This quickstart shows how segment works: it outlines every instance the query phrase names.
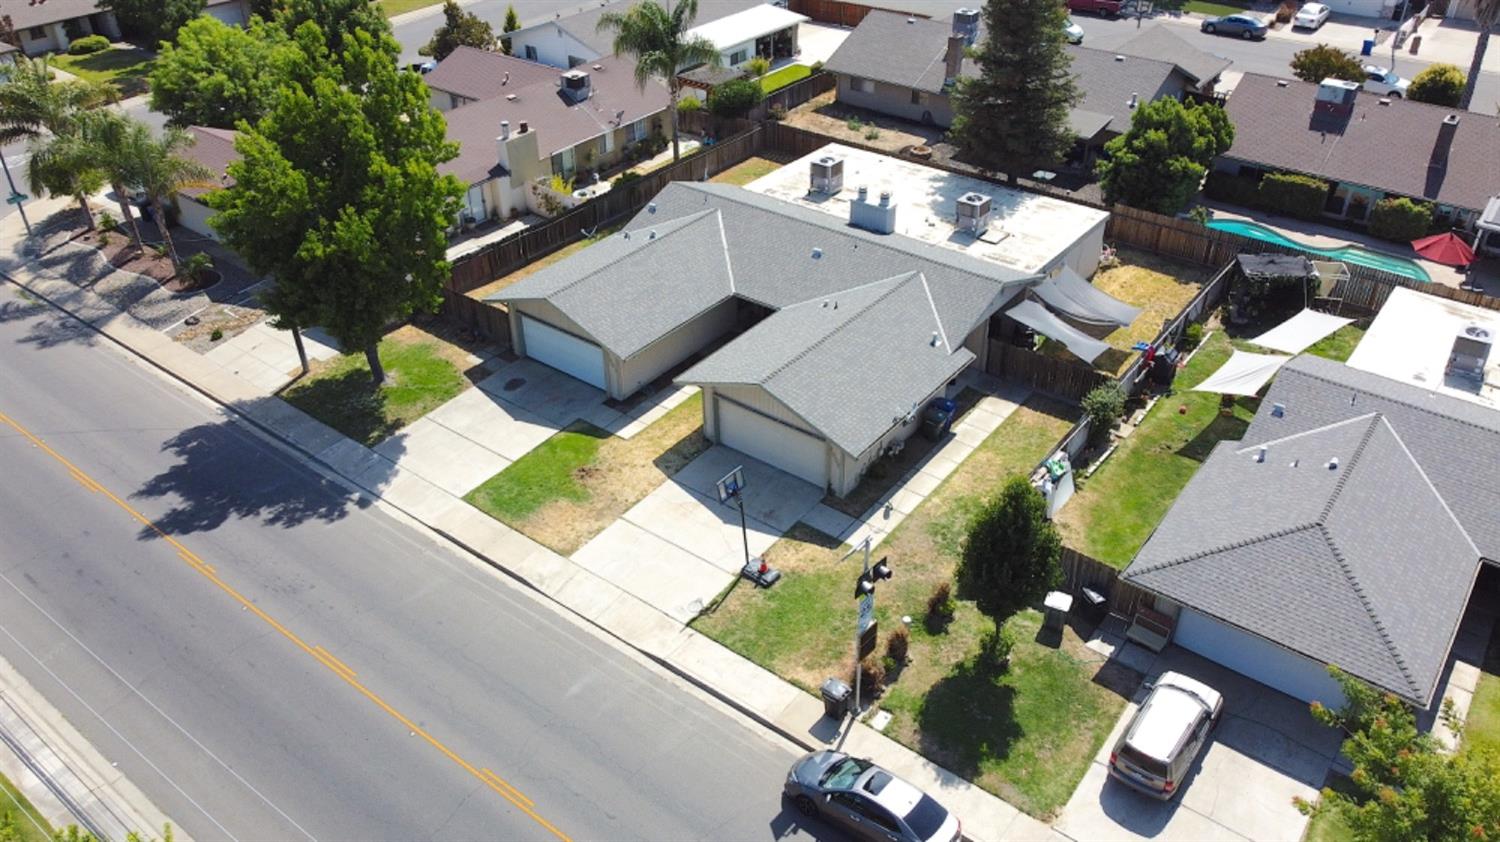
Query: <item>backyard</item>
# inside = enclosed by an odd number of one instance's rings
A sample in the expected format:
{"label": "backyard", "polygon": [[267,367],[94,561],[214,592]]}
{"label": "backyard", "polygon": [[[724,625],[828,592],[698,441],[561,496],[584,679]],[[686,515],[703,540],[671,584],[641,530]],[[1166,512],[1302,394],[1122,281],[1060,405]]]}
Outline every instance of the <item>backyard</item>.
{"label": "backyard", "polygon": [[790,64],[760,78],[759,83],[763,91],[768,94],[811,76],[812,70],[811,66],[800,64]]}
{"label": "backyard", "polygon": [[708,180],[713,183],[719,183],[743,186],[775,171],[784,165],[768,158],[758,157],[752,157],[722,171]]}
{"label": "backyard", "polygon": [[470,503],[557,552],[569,556],[710,446],[702,431],[702,396],[696,394],[629,439],[618,438],[581,421],[550,438],[465,496]]}
{"label": "backyard", "polygon": [[379,388],[371,386],[369,366],[362,352],[342,355],[323,362],[313,362],[311,373],[290,385],[279,395],[290,404],[367,446],[374,445],[464,391],[470,384],[464,375],[479,362],[463,348],[411,324],[389,333],[379,344],[380,357],[389,380]]}
{"label": "backyard", "polygon": [[[1139,677],[1131,673],[1101,672],[1103,658],[1092,653],[1070,629],[1061,640],[1038,640],[1040,614],[1027,609],[1006,622],[1016,641],[1008,671],[995,672],[976,659],[981,639],[995,623],[962,597],[947,629],[928,629],[923,621],[928,598],[939,583],[952,582],[969,519],[1008,476],[1027,473],[1070,427],[1074,416],[1069,406],[1034,397],[1013,413],[875,552],[887,558],[896,576],[881,586],[875,615],[887,635],[906,615],[913,618],[908,662],[887,678],[887,691],[875,704],[894,716],[885,733],[1041,818],[1047,818],[1065,802],[1108,733]],[[768,551],[766,559],[786,576],[773,590],[735,588],[716,610],[695,620],[694,627],[812,693],[828,675],[849,678],[849,637],[853,616],[848,593],[858,562],[838,563],[846,547],[800,523]]]}
{"label": "backyard", "polygon": [[150,51],[126,45],[116,45],[107,50],[85,55],[72,55],[57,53],[50,56],[49,62],[52,66],[90,81],[109,83],[119,90],[121,96],[126,98],[146,93],[148,89],[147,79],[156,56]]}

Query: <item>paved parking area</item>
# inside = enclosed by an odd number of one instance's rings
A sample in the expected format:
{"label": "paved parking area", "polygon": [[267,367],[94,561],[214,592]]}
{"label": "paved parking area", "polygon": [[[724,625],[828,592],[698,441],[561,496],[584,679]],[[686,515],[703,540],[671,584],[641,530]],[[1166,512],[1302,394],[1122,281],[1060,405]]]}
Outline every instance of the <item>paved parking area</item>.
{"label": "paved parking area", "polygon": [[1127,708],[1055,825],[1058,830],[1079,840],[1264,840],[1294,842],[1302,838],[1308,820],[1293,807],[1293,797],[1314,799],[1338,753],[1339,733],[1318,725],[1301,702],[1173,645],[1154,660],[1148,677],[1172,670],[1203,680],[1225,695],[1225,711],[1208,747],[1204,750],[1177,799],[1161,803],[1109,779],[1106,766],[1111,748],[1147,693],[1144,686]]}

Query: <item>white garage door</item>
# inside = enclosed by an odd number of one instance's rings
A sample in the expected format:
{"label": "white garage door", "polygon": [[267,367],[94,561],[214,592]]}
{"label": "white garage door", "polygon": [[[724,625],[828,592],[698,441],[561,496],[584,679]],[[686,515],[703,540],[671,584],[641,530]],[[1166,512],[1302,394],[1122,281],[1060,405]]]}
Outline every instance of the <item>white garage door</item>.
{"label": "white garage door", "polygon": [[526,355],[601,389],[605,388],[605,370],[603,353],[600,347],[528,316],[522,315],[521,322]]}
{"label": "white garage door", "polygon": [[1320,701],[1326,706],[1337,708],[1343,704],[1343,696],[1337,685],[1327,673],[1324,665],[1282,648],[1258,636],[1247,633],[1185,607],[1179,616],[1172,642],[1305,702]]}
{"label": "white garage door", "polygon": [[719,399],[717,403],[718,425],[722,444],[808,481],[821,488],[827,486],[827,458],[825,441],[727,400]]}

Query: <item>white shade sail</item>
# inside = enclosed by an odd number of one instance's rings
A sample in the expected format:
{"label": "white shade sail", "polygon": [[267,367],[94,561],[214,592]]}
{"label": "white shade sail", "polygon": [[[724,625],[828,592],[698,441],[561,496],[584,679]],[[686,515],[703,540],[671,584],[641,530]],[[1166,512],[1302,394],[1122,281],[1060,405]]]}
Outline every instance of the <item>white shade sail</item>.
{"label": "white shade sail", "polygon": [[1258,346],[1291,354],[1297,354],[1344,326],[1351,323],[1352,319],[1338,317],[1308,309],[1304,309],[1296,315],[1272,329],[1248,341]]}
{"label": "white shade sail", "polygon": [[1281,366],[1291,359],[1289,356],[1256,354],[1235,350],[1229,360],[1219,369],[1191,390],[1223,394],[1255,396]]}
{"label": "white shade sail", "polygon": [[1107,344],[1095,339],[1069,325],[1035,301],[1027,300],[1011,308],[1005,314],[1045,336],[1062,343],[1075,356],[1090,363],[1111,347]]}

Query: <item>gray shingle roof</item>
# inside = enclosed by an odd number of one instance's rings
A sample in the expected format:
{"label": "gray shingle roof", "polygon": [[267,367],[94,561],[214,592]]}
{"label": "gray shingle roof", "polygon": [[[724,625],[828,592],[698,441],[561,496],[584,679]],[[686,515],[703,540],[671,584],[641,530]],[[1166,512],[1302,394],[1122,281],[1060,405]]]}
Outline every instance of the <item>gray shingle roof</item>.
{"label": "gray shingle roof", "polygon": [[460,46],[422,78],[429,88],[454,94],[471,99],[487,99],[516,91],[539,82],[556,82],[560,71],[556,68],[499,52],[466,46]]}
{"label": "gray shingle roof", "polygon": [[0,15],[10,16],[13,27],[17,30],[59,22],[100,12],[98,0],[49,0],[43,3],[37,3],[30,0],[0,0]]}
{"label": "gray shingle roof", "polygon": [[[1482,210],[1490,197],[1500,192],[1500,120],[1491,114],[1459,110],[1400,99],[1381,105],[1379,95],[1358,92],[1352,117],[1345,122],[1313,117],[1316,84],[1246,73],[1227,101],[1227,111],[1235,127],[1235,139],[1225,157],[1269,168],[1287,170],[1439,202],[1470,210]],[[1444,132],[1443,118],[1458,114],[1459,124]]]}
{"label": "gray shingle roof", "polygon": [[1171,62],[1079,46],[1069,46],[1067,50],[1072,58],[1072,69],[1082,96],[1074,109],[1097,114],[1109,115],[1110,121],[1106,128],[1121,134],[1129,129],[1133,110],[1130,105],[1131,94],[1138,95],[1137,104],[1144,104],[1163,96],[1175,96],[1182,88],[1184,78]]}
{"label": "gray shingle roof", "polygon": [[1233,63],[1229,60],[1197,48],[1162,24],[1156,24],[1143,30],[1120,46],[1117,51],[1129,55],[1158,59],[1171,63],[1198,85],[1216,78]]}
{"label": "gray shingle roof", "polygon": [[[184,151],[185,156],[207,168],[223,187],[231,186],[234,181],[225,174],[230,163],[239,160],[240,156],[234,146],[238,131],[202,126],[189,126],[188,130],[195,142]],[[179,192],[195,198],[209,192],[215,188],[199,187],[188,187]]]}
{"label": "gray shingle roof", "polygon": [[1480,554],[1388,419],[1366,408],[1364,414],[1284,438],[1219,444],[1123,575],[1127,580],[1321,662],[1334,664],[1363,680],[1424,706],[1430,704],[1480,564]]}
{"label": "gray shingle roof", "polygon": [[782,309],[681,375],[678,382],[694,384],[749,384],[761,386],[847,452],[860,455],[932,393],[935,387],[952,379],[974,356],[945,338],[933,311],[931,291],[923,274],[915,271]]}

